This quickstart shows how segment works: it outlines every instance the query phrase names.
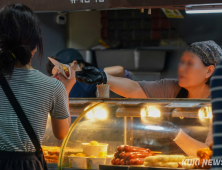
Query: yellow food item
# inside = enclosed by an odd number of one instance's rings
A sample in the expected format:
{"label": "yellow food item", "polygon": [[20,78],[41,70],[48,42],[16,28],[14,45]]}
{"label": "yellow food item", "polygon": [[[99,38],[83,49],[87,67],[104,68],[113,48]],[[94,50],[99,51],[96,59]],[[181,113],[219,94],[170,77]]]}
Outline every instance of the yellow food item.
{"label": "yellow food item", "polygon": [[210,157],[211,157],[213,152],[208,148],[201,148],[203,149],[199,149],[197,152],[197,156],[202,159],[210,159]]}
{"label": "yellow food item", "polygon": [[178,163],[176,162],[167,162],[166,164],[165,162],[165,167],[174,168],[178,168]]}
{"label": "yellow food item", "polygon": [[150,167],[154,166],[152,162],[144,162],[144,166],[149,166]]}
{"label": "yellow food item", "polygon": [[90,156],[88,157],[90,158],[96,158],[96,156],[92,155]]}
{"label": "yellow food item", "polygon": [[92,141],[91,140],[90,145],[98,145],[100,144],[96,141]]}
{"label": "yellow food item", "polygon": [[85,157],[87,156],[83,153],[77,153],[76,156],[79,157]]}
{"label": "yellow food item", "polygon": [[182,168],[187,169],[194,169],[195,168],[195,164],[191,163],[187,162],[189,163],[186,162],[183,162],[182,164]]}
{"label": "yellow food item", "polygon": [[105,158],[107,154],[106,150],[105,152],[100,151],[102,152],[99,152],[98,158]]}
{"label": "yellow food item", "polygon": [[60,147],[48,146],[42,146],[44,157],[46,158],[46,162],[51,163],[58,163],[58,159],[60,151]]}
{"label": "yellow food item", "polygon": [[145,162],[151,162],[152,163],[157,162],[157,157],[155,156],[148,156],[150,157],[146,157],[144,161]]}
{"label": "yellow food item", "polygon": [[185,159],[185,156],[181,155],[159,155],[155,156],[152,156],[146,157],[144,161],[147,162],[182,162],[183,159]]}
{"label": "yellow food item", "polygon": [[71,154],[70,156],[75,156],[73,157],[77,156],[75,154]]}
{"label": "yellow food item", "polygon": [[65,66],[62,64],[61,63],[62,68],[65,72],[68,71],[70,70]]}

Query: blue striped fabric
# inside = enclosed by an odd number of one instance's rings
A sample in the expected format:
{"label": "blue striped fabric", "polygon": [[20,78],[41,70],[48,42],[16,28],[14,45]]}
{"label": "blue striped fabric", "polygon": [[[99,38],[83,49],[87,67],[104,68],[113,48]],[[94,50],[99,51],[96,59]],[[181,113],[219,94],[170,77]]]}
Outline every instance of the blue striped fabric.
{"label": "blue striped fabric", "polygon": [[[216,69],[211,79],[211,94],[212,100],[213,118],[213,138],[214,142],[213,149],[213,159],[221,159],[222,161],[222,61],[221,61],[216,68]],[[213,165],[212,169],[216,170],[217,169],[222,169],[222,167],[220,164],[219,166]]]}
{"label": "blue striped fabric", "polygon": [[[64,119],[70,116],[67,108],[68,100],[67,94],[64,85],[59,81],[55,79],[48,77],[36,70],[19,69],[15,69],[11,78],[7,77],[10,86],[20,104],[24,111],[34,130],[37,136],[41,143],[45,132],[45,130],[49,111],[52,117],[56,119]],[[26,133],[17,116],[10,104],[3,91],[0,86],[0,150],[11,151],[32,152],[36,151],[31,141]]]}

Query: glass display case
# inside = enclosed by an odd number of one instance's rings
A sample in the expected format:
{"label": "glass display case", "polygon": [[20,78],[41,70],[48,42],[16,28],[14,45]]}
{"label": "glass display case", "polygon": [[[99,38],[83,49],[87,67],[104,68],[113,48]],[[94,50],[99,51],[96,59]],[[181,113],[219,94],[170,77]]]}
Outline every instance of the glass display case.
{"label": "glass display case", "polygon": [[[44,156],[48,165],[49,170],[56,170],[58,169],[57,165],[58,165],[59,156],[61,147],[63,142],[63,140],[59,140],[56,138],[55,138],[52,130],[50,114],[49,113],[46,127],[45,134],[42,143],[42,147]],[[84,112],[84,109],[91,105],[101,102],[102,102],[102,100],[98,100],[94,99],[96,100],[91,100],[86,102],[85,100],[70,100],[70,101],[71,125],[81,113]],[[73,153],[74,153],[70,148],[68,155],[72,154]]]}
{"label": "glass display case", "polygon": [[[60,146],[60,150],[58,160],[58,169],[62,170],[71,169],[99,169],[105,169],[121,167],[126,169],[130,167],[141,168],[146,168],[149,166],[144,166],[144,158],[155,155],[183,155],[184,158],[190,156],[195,157],[198,149],[208,147],[206,140],[208,137],[208,142],[211,140],[208,134],[211,128],[212,118],[211,104],[209,99],[200,100],[182,99],[107,99],[103,100],[91,99],[70,99],[70,105],[71,115],[78,116],[74,119],[67,136],[62,142],[54,139],[48,136],[48,140],[43,141],[43,145],[48,146]],[[141,157],[141,163],[129,161],[135,157],[131,156],[122,158],[119,153],[123,154],[129,150],[121,151],[121,147],[126,148],[138,155],[142,152],[146,155]],[[113,164],[122,164],[120,165],[111,165],[111,160]],[[115,163],[116,159],[121,162]],[[128,163],[126,160],[129,158]],[[140,165],[138,167],[134,165]]]}

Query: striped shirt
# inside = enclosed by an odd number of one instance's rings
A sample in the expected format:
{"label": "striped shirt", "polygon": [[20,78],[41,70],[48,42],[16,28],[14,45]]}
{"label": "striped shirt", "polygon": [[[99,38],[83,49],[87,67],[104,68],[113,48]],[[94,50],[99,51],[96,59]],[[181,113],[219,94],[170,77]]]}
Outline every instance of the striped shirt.
{"label": "striped shirt", "polygon": [[[213,159],[221,159],[222,161],[222,61],[221,61],[216,68],[214,73],[211,79],[211,93],[212,101],[213,119],[213,139],[214,143],[213,148]],[[213,169],[222,169],[222,168],[221,164],[219,168],[219,166],[213,166]]]}
{"label": "striped shirt", "polygon": [[[56,119],[65,119],[69,117],[68,107],[67,109],[68,99],[67,94],[64,85],[59,81],[55,79],[49,77],[36,70],[20,69],[15,69],[11,77],[12,78],[6,77],[7,81],[8,79],[9,84],[17,99],[24,111],[38,138],[41,144],[45,132],[46,124],[49,112],[51,116]],[[35,148],[30,139],[19,120],[16,114],[8,100],[0,85],[0,150],[8,151],[29,152],[35,152]]]}

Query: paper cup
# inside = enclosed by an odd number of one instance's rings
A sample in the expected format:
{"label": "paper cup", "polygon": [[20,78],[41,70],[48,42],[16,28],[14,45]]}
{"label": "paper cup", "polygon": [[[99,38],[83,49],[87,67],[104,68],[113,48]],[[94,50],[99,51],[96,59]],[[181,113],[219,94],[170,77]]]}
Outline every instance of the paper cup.
{"label": "paper cup", "polygon": [[99,169],[99,165],[105,165],[106,163],[106,158],[87,158],[87,169]]}
{"label": "paper cup", "polygon": [[68,156],[69,158],[69,167],[72,168],[83,169],[87,169],[87,162],[86,157],[78,157]]}
{"label": "paper cup", "polygon": [[109,85],[103,84],[101,85],[97,85],[97,90],[96,94],[97,98],[110,98],[110,94]]}
{"label": "paper cup", "polygon": [[108,165],[111,165],[111,160],[114,158],[106,158],[106,163],[104,164]]}
{"label": "paper cup", "polygon": [[99,145],[91,145],[88,143],[82,143],[83,151],[86,155],[87,157],[90,156],[94,155],[94,156],[98,158],[103,157],[104,157],[108,154],[107,153],[108,144],[99,143],[101,144]]}

